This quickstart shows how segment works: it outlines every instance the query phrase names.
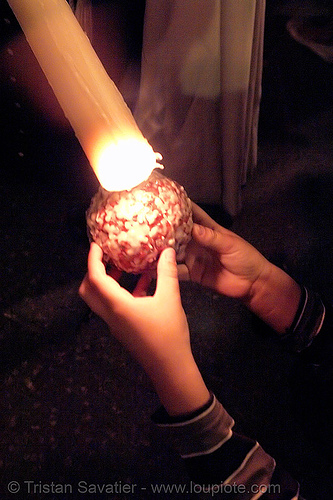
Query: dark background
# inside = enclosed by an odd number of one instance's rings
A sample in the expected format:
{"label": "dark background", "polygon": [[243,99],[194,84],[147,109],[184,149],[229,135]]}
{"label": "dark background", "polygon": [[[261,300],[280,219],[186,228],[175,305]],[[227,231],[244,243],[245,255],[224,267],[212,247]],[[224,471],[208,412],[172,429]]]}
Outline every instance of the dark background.
{"label": "dark background", "polygon": [[[110,335],[104,324],[90,313],[76,292],[85,272],[88,247],[84,213],[97,187],[96,180],[73,134],[63,122],[50,93],[45,101],[46,111],[39,108],[39,92],[46,92],[37,66],[32,69],[33,60],[25,43],[20,41],[20,31],[5,1],[1,0],[0,124],[1,130],[0,227],[0,413],[0,498],[14,498],[7,491],[7,484],[14,480],[21,482],[24,499],[28,497],[24,481],[71,483],[75,492],[77,481],[136,484],[134,495],[114,494],[104,498],[154,498],[149,489],[151,483],[187,484],[187,477],[179,458],[164,444],[150,422],[150,415],[159,403],[144,374]],[[258,169],[243,190],[244,208],[232,223],[232,228],[296,278],[331,298],[333,255],[332,165],[333,67],[291,39],[285,29],[286,20],[300,9],[300,2],[268,2]],[[194,285],[182,284],[183,303],[190,323],[194,353],[207,382],[223,402],[242,430],[253,437],[302,483],[302,494],[309,500],[332,499],[332,449],[320,415],[313,411],[317,432],[316,440],[307,414],[298,411],[300,392],[292,392],[298,357],[285,351],[276,339],[262,329],[240,304]],[[117,20],[115,28],[123,43],[118,55],[116,75],[132,103],[139,68],[144,2],[119,2],[109,2]],[[26,74],[29,67],[32,72],[31,80],[38,90],[35,94],[26,89]],[[45,498],[72,498],[76,497],[49,493]],[[166,498],[191,498],[168,494]]]}

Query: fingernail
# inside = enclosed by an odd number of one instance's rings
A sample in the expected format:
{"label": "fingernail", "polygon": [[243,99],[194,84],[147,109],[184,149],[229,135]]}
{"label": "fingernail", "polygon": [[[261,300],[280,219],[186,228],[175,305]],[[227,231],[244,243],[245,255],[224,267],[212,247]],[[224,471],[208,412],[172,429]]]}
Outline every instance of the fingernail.
{"label": "fingernail", "polygon": [[195,223],[193,227],[193,228],[198,236],[203,236],[205,232],[205,228],[201,225]]}

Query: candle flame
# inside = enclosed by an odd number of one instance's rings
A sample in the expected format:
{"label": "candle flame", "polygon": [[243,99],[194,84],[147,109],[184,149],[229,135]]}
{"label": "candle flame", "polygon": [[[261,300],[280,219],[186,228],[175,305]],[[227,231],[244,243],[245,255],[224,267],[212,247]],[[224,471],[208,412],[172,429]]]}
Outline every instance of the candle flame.
{"label": "candle flame", "polygon": [[130,190],[147,179],[155,168],[163,168],[162,164],[156,163],[163,158],[159,153],[155,153],[147,141],[136,138],[126,138],[116,141],[114,140],[104,141],[95,148],[94,158],[92,164],[94,171],[102,187],[108,191],[117,191]]}

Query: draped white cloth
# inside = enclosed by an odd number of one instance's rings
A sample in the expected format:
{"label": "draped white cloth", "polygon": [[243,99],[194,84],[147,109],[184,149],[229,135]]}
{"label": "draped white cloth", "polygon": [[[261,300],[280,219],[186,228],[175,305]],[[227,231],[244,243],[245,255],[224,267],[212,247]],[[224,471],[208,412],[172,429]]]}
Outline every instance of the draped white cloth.
{"label": "draped white cloth", "polygon": [[93,41],[93,28],[92,13],[92,9],[91,0],[68,0],[69,4],[74,12],[76,17],[80,23],[81,26],[87,35],[91,42]]}
{"label": "draped white cloth", "polygon": [[135,115],[138,125],[154,149],[162,154],[166,175],[181,183],[194,201],[205,203],[220,204],[233,216],[241,209],[241,189],[257,162],[257,134],[261,89],[262,61],[265,9],[265,0],[147,0],[145,18],[140,89]]}
{"label": "draped white cloth", "polygon": [[[257,162],[257,135],[261,89],[264,25],[265,15],[265,0],[146,0],[140,88],[134,115],[142,132],[156,151],[162,153],[165,174],[182,184],[193,201],[221,205],[230,215],[234,215],[241,209],[241,189]],[[69,0],[83,28],[90,38],[94,38],[91,8],[92,0]]]}

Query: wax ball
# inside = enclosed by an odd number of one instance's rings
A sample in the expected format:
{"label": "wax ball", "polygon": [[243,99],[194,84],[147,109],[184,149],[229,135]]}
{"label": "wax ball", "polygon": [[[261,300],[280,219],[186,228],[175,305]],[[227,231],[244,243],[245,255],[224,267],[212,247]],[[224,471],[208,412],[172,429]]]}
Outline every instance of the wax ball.
{"label": "wax ball", "polygon": [[171,246],[175,249],[178,263],[184,260],[186,246],[191,238],[191,233],[193,224],[191,202],[182,186],[158,172],[154,171],[147,181],[129,191],[107,192],[101,186],[93,198],[87,213],[87,225],[90,239],[96,242],[102,248],[105,262],[112,264],[119,269],[128,273],[139,274],[150,269],[156,268],[158,258],[163,249]]}

